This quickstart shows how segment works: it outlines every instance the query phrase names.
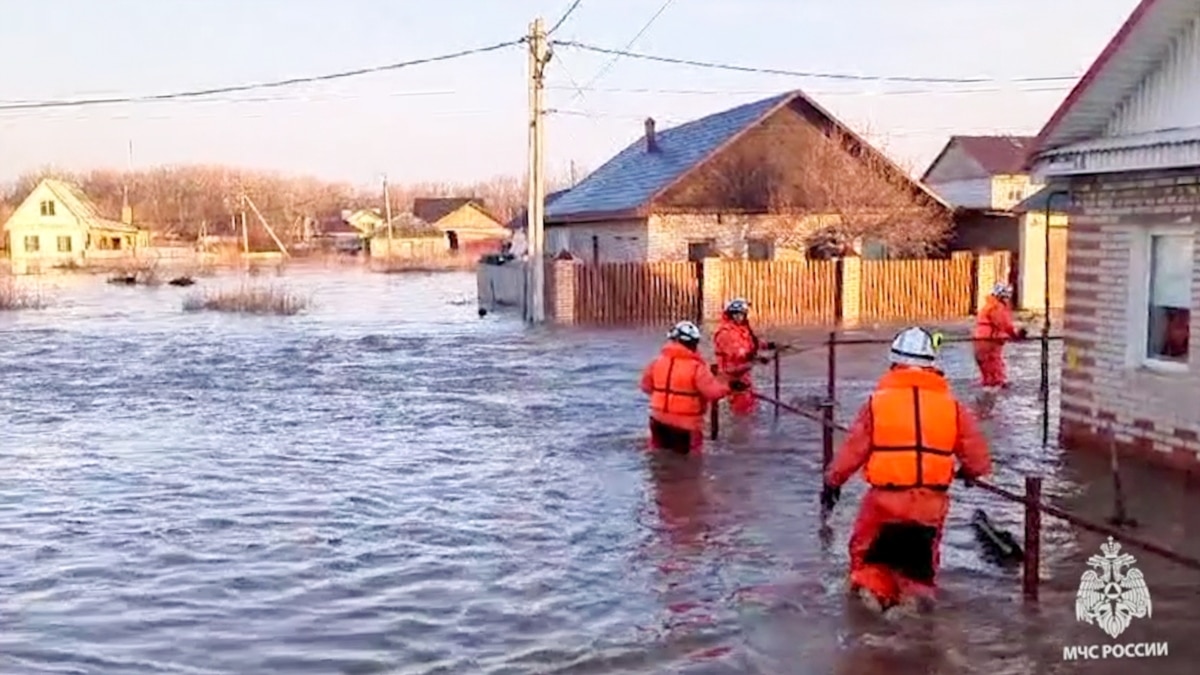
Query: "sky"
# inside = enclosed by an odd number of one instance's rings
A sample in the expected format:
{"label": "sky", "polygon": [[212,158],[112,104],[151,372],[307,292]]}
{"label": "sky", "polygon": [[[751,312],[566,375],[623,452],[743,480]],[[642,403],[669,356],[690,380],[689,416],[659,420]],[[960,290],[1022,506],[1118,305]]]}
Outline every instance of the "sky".
{"label": "sky", "polygon": [[[547,72],[547,163],[551,174],[582,176],[641,135],[645,117],[655,117],[660,129],[784,91],[800,89],[919,174],[952,134],[1036,134],[1074,82],[1028,83],[1020,78],[1082,75],[1136,4],[1136,0],[677,0],[583,0],[553,36],[557,40],[668,57],[760,68],[869,77],[988,78],[984,84],[928,84],[730,72],[597,54],[566,45],[557,46]],[[527,50],[516,46],[484,54],[332,81],[186,100],[0,111],[0,180],[47,165],[68,170],[207,162],[307,175],[368,185],[387,175],[392,182],[469,181],[525,172],[528,116]],[[318,75],[425,58],[519,39],[536,16],[553,25],[574,0],[40,0],[6,3],[0,36],[0,105],[17,102],[141,96]]]}

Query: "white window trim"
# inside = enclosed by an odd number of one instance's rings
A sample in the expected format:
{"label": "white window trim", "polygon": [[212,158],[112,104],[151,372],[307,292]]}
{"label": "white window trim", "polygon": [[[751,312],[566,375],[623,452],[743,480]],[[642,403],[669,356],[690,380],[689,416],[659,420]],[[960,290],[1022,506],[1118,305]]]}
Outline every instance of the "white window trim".
{"label": "white window trim", "polygon": [[1128,327],[1127,340],[1127,362],[1131,367],[1165,375],[1178,375],[1190,372],[1192,350],[1190,343],[1188,361],[1181,363],[1146,356],[1148,336],[1148,312],[1151,274],[1152,238],[1156,236],[1190,236],[1193,242],[1193,291],[1192,304],[1194,312],[1196,301],[1194,292],[1196,271],[1195,256],[1197,233],[1193,224],[1138,228],[1132,240],[1131,252],[1131,284],[1127,308]]}

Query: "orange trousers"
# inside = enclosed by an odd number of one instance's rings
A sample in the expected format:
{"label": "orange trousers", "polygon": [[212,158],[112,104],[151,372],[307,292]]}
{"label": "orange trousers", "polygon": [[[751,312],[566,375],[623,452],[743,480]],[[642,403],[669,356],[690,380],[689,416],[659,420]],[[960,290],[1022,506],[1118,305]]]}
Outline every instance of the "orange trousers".
{"label": "orange trousers", "polygon": [[1004,345],[996,343],[985,343],[975,345],[975,359],[980,372],[980,384],[985,387],[1003,387],[1008,385],[1006,370],[1006,365],[1003,353]]}
{"label": "orange trousers", "polygon": [[869,590],[885,608],[894,605],[909,596],[922,596],[932,599],[936,589],[936,576],[940,563],[940,544],[944,523],[944,516],[935,523],[900,519],[895,513],[883,509],[868,493],[860,508],[849,543],[851,587]]}

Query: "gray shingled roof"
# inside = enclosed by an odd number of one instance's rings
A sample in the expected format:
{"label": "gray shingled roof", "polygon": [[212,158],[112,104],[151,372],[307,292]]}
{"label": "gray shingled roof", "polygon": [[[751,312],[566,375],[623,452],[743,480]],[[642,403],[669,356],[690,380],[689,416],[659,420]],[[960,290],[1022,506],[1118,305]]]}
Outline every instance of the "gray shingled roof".
{"label": "gray shingled roof", "polygon": [[788,92],[762,100],[746,104],[671,128],[655,132],[659,151],[653,153],[647,152],[644,135],[631,144],[546,208],[546,218],[551,220],[584,213],[614,213],[634,210],[645,205],[659,192],[701,163],[728,141],[795,96],[797,92]]}

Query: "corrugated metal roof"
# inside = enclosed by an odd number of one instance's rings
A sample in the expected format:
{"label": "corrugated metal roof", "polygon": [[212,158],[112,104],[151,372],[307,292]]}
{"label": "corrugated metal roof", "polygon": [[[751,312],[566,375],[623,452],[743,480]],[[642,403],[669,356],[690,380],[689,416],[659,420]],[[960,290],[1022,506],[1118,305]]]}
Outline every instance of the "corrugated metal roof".
{"label": "corrugated metal roof", "polygon": [[1102,133],[1114,111],[1167,54],[1172,40],[1184,30],[1200,13],[1196,0],[1142,0],[1044,126],[1031,150],[1033,155],[1097,136]]}
{"label": "corrugated metal roof", "polygon": [[617,213],[635,210],[647,204],[654,196],[701,163],[734,137],[798,94],[793,91],[746,104],[689,122],[673,128],[656,131],[657,152],[648,152],[644,134],[546,208],[548,221],[583,213]]}

